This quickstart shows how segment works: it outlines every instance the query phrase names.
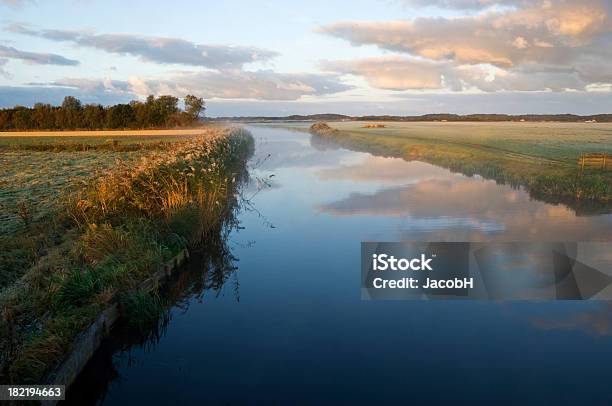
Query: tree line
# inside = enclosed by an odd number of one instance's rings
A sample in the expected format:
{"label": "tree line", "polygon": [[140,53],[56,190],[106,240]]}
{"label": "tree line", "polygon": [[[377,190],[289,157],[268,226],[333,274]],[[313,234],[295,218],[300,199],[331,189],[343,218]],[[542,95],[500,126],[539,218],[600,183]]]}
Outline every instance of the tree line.
{"label": "tree line", "polygon": [[579,115],[569,114],[535,114],[519,115],[497,114],[472,114],[468,115],[446,114],[428,114],[417,116],[398,116],[384,115],[352,116],[336,114],[328,114],[299,115],[281,116],[250,116],[228,117],[218,117],[211,120],[226,121],[335,121],[394,121],[417,122],[438,121],[461,122],[509,122],[514,121],[537,122],[612,122],[612,114]]}
{"label": "tree line", "polygon": [[21,130],[71,130],[84,129],[89,130],[110,129],[168,128],[194,125],[199,121],[205,110],[205,103],[203,99],[192,95],[187,95],[184,99],[184,109],[179,108],[179,99],[173,96],[165,95],[157,97],[150,95],[143,101],[134,100],[127,104],[118,104],[110,106],[103,106],[99,104],[82,104],[80,100],[72,96],[66,96],[60,106],[54,106],[50,104],[36,103],[33,107],[15,106],[14,108],[0,109],[0,131]]}

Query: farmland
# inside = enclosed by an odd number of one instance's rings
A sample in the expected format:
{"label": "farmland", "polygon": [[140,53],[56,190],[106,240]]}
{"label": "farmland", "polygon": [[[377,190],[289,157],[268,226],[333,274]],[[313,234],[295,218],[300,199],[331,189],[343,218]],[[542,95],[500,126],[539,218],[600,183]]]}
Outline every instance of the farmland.
{"label": "farmland", "polygon": [[607,210],[612,201],[612,170],[608,167],[588,167],[583,173],[578,169],[581,154],[612,154],[612,124],[560,123],[385,123],[384,127],[369,128],[358,122],[334,122],[328,124],[332,128],[322,135],[345,147],[384,156],[399,157],[409,160],[419,160],[427,162],[469,175],[478,175],[501,182],[524,187],[533,197],[553,203],[563,202],[579,211]]}
{"label": "farmland", "polygon": [[149,135],[145,133],[126,135],[15,137],[0,137],[1,192],[0,245],[0,371],[3,381],[38,382],[69,350],[71,340],[107,305],[121,301],[129,308],[134,302],[148,313],[159,306],[156,296],[134,291],[137,284],[156,271],[161,264],[186,248],[210,243],[218,239],[236,204],[236,192],[245,173],[246,160],[252,149],[252,139],[248,133],[238,128],[211,127],[188,133]]}
{"label": "farmland", "polygon": [[0,236],[9,234],[23,228],[26,222],[43,220],[56,205],[59,197],[76,190],[92,178],[121,162],[128,165],[133,164],[165,149],[172,143],[183,142],[203,131],[201,130],[116,131],[35,132],[9,133],[0,136],[0,166],[3,170],[0,174]]}

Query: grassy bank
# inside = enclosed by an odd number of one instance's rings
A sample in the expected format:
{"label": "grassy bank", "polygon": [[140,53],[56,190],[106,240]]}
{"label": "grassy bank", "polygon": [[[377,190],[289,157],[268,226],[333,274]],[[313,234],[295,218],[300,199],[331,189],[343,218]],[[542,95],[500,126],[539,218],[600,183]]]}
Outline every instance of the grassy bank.
{"label": "grassy bank", "polygon": [[381,155],[428,162],[469,176],[478,175],[503,183],[523,187],[535,198],[552,203],[564,203],[581,213],[608,211],[612,208],[612,164],[605,169],[597,167],[586,167],[581,173],[578,160],[583,153],[603,153],[612,154],[612,126],[604,124],[599,125],[547,123],[528,124],[522,123],[385,123],[385,128],[365,128],[364,123],[353,122],[329,123],[330,128],[322,133],[314,128],[314,133],[350,149]]}
{"label": "grassy bank", "polygon": [[[89,324],[97,314],[111,302],[119,301],[126,314],[131,314],[135,323],[156,316],[149,313],[160,307],[156,298],[134,291],[135,287],[166,261],[185,248],[214,243],[221,237],[224,222],[236,203],[235,191],[245,174],[245,162],[253,147],[251,135],[239,129],[208,129],[205,133],[150,149],[144,148],[127,160],[118,160],[104,169],[97,169],[95,176],[84,176],[79,185],[57,189],[47,214],[10,232],[11,240],[32,237],[36,244],[23,252],[8,246],[11,257],[1,259],[13,269],[4,275],[0,295],[0,345],[2,382],[23,383],[37,383],[65,355],[76,334]],[[89,154],[90,150],[70,153]],[[47,154],[66,153],[49,150]],[[5,239],[1,244],[11,244]]]}

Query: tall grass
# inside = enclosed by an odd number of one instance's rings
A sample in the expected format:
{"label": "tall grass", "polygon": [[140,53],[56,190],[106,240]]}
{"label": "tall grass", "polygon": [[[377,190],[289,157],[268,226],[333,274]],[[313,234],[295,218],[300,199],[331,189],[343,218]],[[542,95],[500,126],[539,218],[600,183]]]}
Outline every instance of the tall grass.
{"label": "tall grass", "polygon": [[120,295],[119,300],[126,323],[126,325],[132,328],[142,329],[149,328],[155,325],[160,316],[164,310],[163,302],[159,294],[146,292],[137,289],[137,291],[129,292]]}
{"label": "tall grass", "polygon": [[197,137],[150,155],[133,166],[119,162],[115,168],[108,170],[98,179],[89,183],[84,189],[67,197],[64,212],[74,236],[42,258],[20,280],[0,292],[1,320],[0,357],[2,380],[17,383],[36,382],[59,361],[78,332],[108,303],[121,299],[133,319],[140,308],[144,313],[142,319],[146,321],[155,311],[151,297],[130,296],[140,283],[166,261],[185,247],[211,243],[220,236],[222,220],[235,202],[236,189],[245,173],[245,162],[253,147],[253,141],[249,134],[241,130],[212,129],[204,136]]}

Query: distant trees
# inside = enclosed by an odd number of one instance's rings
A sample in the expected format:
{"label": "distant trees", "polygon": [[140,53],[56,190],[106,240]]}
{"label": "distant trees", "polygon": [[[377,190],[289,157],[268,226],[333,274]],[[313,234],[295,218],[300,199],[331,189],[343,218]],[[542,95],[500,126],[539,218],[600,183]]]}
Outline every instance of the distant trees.
{"label": "distant trees", "polygon": [[82,107],[80,100],[72,96],[66,96],[64,99],[61,107],[65,110],[68,111],[80,111]]}
{"label": "distant trees", "polygon": [[108,108],[108,111],[106,115],[106,128],[132,128],[136,126],[135,116],[133,108],[128,104],[118,104]]}
{"label": "distant trees", "polygon": [[83,128],[91,130],[105,127],[107,113],[102,105],[88,104],[83,107],[82,116],[82,120]]}
{"label": "distant trees", "polygon": [[184,99],[185,111],[193,121],[198,120],[200,115],[205,109],[205,103],[203,99],[192,95],[187,95]]}
{"label": "distant trees", "polygon": [[179,109],[179,99],[173,96],[165,95],[157,97],[149,95],[144,102],[135,100],[127,104],[119,104],[107,107],[97,104],[82,104],[80,100],[72,96],[66,96],[60,106],[53,106],[49,104],[37,103],[31,108],[22,106],[6,109],[0,109],[0,131],[13,130],[32,130],[111,129],[163,128],[192,125],[200,121],[201,115],[205,109],[204,99],[188,94],[184,99],[185,110]]}

